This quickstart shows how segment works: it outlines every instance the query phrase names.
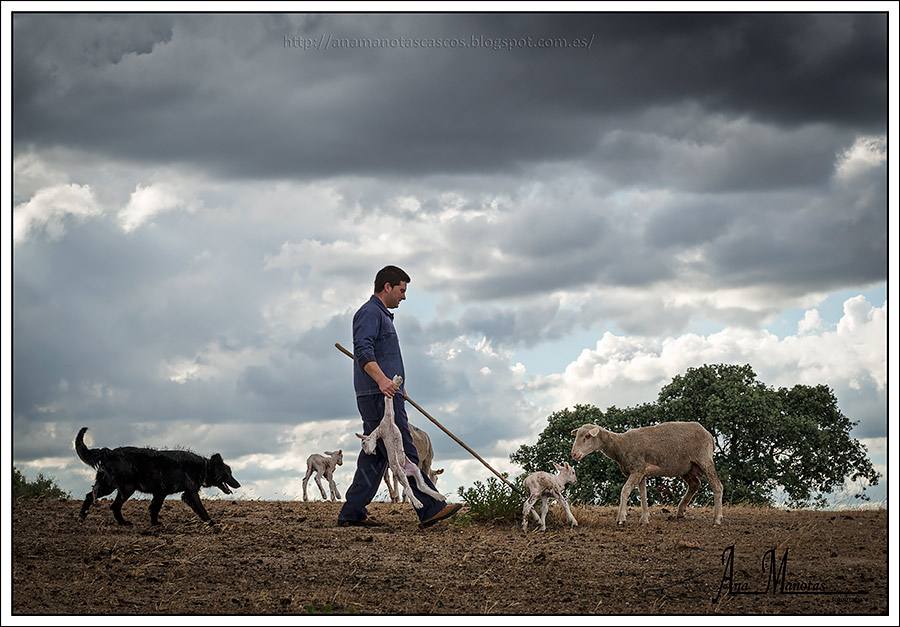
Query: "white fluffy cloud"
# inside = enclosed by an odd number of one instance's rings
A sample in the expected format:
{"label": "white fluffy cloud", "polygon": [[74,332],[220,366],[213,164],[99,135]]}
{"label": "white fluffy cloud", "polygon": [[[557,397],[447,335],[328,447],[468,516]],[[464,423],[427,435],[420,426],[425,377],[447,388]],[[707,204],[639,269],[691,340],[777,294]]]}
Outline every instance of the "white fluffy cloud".
{"label": "white fluffy cloud", "polygon": [[856,138],[855,142],[838,157],[836,167],[836,176],[839,180],[847,182],[851,181],[867,171],[877,168],[886,161],[887,156],[886,151],[887,141],[885,136],[861,136]]}
{"label": "white fluffy cloud", "polygon": [[824,329],[817,311],[808,312],[800,325],[802,333],[782,339],[766,330],[730,328],[708,335],[688,334],[662,339],[604,334],[594,348],[584,350],[562,373],[540,378],[536,382],[560,408],[590,401],[602,407],[652,401],[661,386],[688,368],[713,363],[750,363],[765,383],[778,386],[825,383],[837,389],[857,390],[862,386],[870,386],[883,393],[886,381],[886,303],[879,307],[874,306],[860,295],[844,302],[842,318],[833,329]]}
{"label": "white fluffy cloud", "polygon": [[131,232],[150,220],[156,215],[179,208],[185,204],[172,188],[164,184],[152,184],[145,186],[139,184],[131,195],[128,204],[118,214],[118,218],[121,228],[126,232]]}
{"label": "white fluffy cloud", "polygon": [[100,215],[103,211],[98,204],[90,185],[61,184],[42,189],[33,195],[30,200],[15,207],[13,219],[14,242],[19,244],[25,241],[32,232],[43,229],[50,239],[59,239],[64,235],[66,222],[69,218],[81,220]]}

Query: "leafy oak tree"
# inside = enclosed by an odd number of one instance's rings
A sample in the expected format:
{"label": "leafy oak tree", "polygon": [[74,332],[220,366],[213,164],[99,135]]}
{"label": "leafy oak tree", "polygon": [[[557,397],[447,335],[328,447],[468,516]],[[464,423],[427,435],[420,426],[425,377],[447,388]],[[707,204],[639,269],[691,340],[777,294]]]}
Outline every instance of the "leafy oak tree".
{"label": "leafy oak tree", "polygon": [[[879,479],[863,445],[849,435],[855,423],[842,413],[830,387],[797,385],[791,388],[772,388],[759,381],[750,365],[718,365],[692,368],[661,389],[657,402],[624,409],[610,407],[604,412],[592,405],[580,405],[552,414],[536,444],[521,446],[510,458],[529,472],[552,469],[552,463],[569,459],[572,442],[571,430],[590,422],[617,432],[667,421],[699,421],[716,439],[715,464],[724,486],[724,501],[730,503],[772,504],[777,490],[782,491],[789,506],[823,506],[829,493],[843,486],[846,478],[863,484],[856,498],[866,500],[865,485],[876,485]],[[624,478],[614,463],[598,452],[577,463],[578,482],[568,489],[574,500],[589,503],[617,503]],[[684,483],[679,479],[655,478],[648,480],[648,501],[675,505],[685,491]],[[711,494],[705,481],[694,502],[711,503]],[[638,502],[636,492],[631,495],[632,502]]]}

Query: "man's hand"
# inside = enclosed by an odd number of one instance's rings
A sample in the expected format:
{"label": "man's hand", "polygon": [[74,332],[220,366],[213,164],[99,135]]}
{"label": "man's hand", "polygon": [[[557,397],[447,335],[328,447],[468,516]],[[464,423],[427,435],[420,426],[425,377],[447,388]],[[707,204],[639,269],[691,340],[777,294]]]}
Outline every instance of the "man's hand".
{"label": "man's hand", "polygon": [[382,393],[389,398],[393,398],[395,394],[399,391],[399,387],[392,381],[394,380],[384,377],[384,379],[379,382],[379,388]]}
{"label": "man's hand", "polygon": [[399,386],[394,384],[393,380],[387,377],[375,361],[369,361],[363,367],[364,371],[374,380],[378,382],[378,386],[382,394],[391,398],[399,391]]}

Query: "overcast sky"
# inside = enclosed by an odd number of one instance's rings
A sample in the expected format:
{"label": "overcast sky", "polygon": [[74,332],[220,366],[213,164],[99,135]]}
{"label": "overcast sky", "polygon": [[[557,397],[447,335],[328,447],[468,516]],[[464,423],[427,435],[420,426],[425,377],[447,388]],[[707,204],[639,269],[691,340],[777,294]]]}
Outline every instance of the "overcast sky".
{"label": "overcast sky", "polygon": [[[332,348],[335,341],[351,346],[351,316],[370,294],[376,270],[398,264],[412,276],[407,299],[395,313],[412,397],[494,464],[515,473],[508,454],[538,436],[551,412],[579,403],[625,406],[651,401],[672,377],[704,363],[749,363],[768,385],[828,384],[883,472],[886,428],[887,126],[887,19],[880,14],[598,14],[584,15],[315,15],[17,14],[13,20],[13,268],[14,462],[27,474],[50,473],[77,496],[90,488],[92,471],[73,456],[72,438],[85,425],[95,446],[143,445],[188,447],[206,455],[221,451],[243,485],[242,497],[297,498],[308,454],[343,447],[346,461],[336,478],[342,493],[350,482],[359,446],[350,361]],[[445,493],[489,474],[410,407],[411,420],[432,434]]]}

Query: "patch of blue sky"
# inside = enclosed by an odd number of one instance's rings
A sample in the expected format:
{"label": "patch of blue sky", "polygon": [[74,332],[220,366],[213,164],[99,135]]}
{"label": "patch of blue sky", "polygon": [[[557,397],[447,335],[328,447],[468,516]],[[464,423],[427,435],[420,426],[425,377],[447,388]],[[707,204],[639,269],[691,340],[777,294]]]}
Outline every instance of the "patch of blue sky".
{"label": "patch of blue sky", "polygon": [[[820,303],[813,308],[817,310],[824,323],[833,329],[843,316],[843,305],[849,299],[862,294],[873,307],[879,307],[886,301],[886,282],[862,289],[859,288],[832,292]],[[780,338],[798,334],[798,324],[804,317],[806,309],[789,309],[780,313],[769,325],[765,328]]]}
{"label": "patch of blue sky", "polygon": [[605,328],[601,325],[596,325],[590,329],[578,330],[560,339],[546,342],[527,348],[517,349],[514,353],[513,361],[522,363],[530,375],[547,375],[561,372],[571,363],[576,360],[583,349],[594,349],[598,341],[607,330],[618,335],[622,332],[613,328]]}

